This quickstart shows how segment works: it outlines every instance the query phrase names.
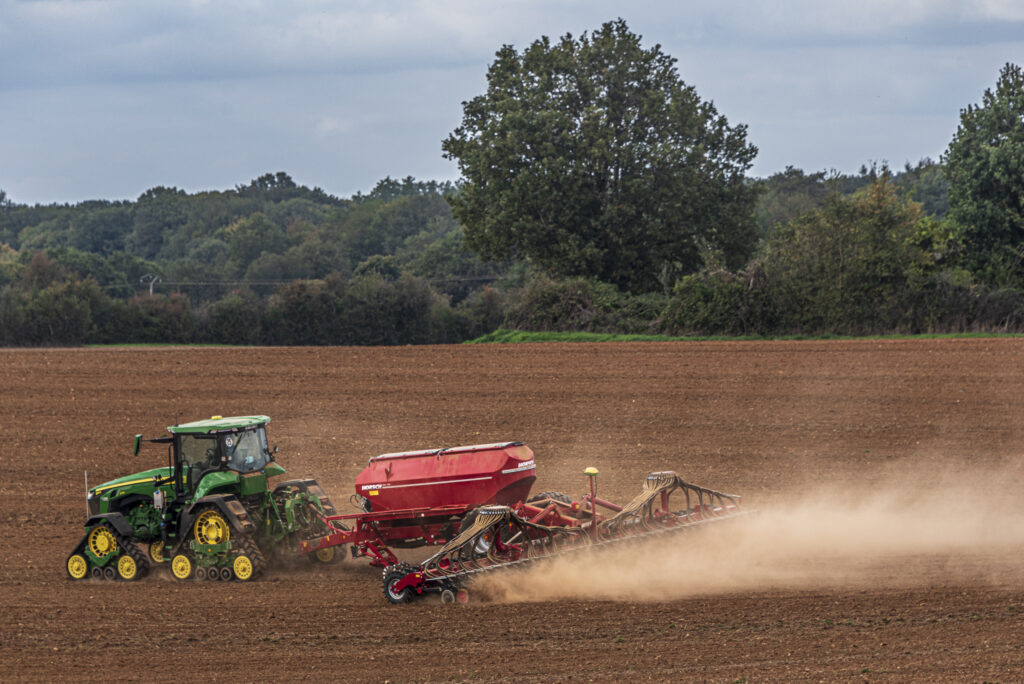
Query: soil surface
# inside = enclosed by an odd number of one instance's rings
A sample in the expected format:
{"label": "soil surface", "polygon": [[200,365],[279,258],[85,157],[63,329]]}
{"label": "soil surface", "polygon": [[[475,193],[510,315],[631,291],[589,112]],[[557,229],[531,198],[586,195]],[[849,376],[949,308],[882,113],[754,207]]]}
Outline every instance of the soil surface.
{"label": "soil surface", "polygon": [[[381,348],[168,348],[0,350],[0,518],[6,525],[0,582],[0,678],[4,680],[295,680],[308,677],[332,681],[793,681],[814,680],[1021,681],[1024,677],[1024,460],[1024,339],[555,344]],[[355,476],[373,454],[518,439],[533,447],[539,468],[534,491],[559,490],[578,498],[586,489],[583,467],[597,466],[599,496],[618,501],[631,499],[650,470],[674,470],[691,482],[742,495],[745,509],[759,509],[749,526],[564,562],[484,583],[465,606],[442,605],[436,598],[393,607],[381,595],[380,572],[362,560],[274,569],[257,583],[179,583],[163,567],[138,583],[67,580],[63,562],[81,535],[85,513],[83,470],[92,485],[164,463],[166,452],[157,444],[131,455],[132,435],[159,436],[172,423],[253,412],[271,415],[270,438],[290,476],[314,476],[346,513]]]}

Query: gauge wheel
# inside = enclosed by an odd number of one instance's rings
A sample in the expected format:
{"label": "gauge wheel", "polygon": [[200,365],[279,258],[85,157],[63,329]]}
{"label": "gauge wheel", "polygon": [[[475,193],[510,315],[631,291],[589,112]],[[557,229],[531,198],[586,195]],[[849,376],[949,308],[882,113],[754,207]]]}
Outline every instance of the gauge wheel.
{"label": "gauge wheel", "polygon": [[75,553],[68,558],[67,565],[67,570],[69,577],[75,580],[79,580],[85,578],[88,574],[88,563],[84,555]]}
{"label": "gauge wheel", "polygon": [[163,555],[165,546],[164,542],[161,539],[153,542],[148,545],[148,553],[150,560],[156,563],[162,563],[167,562]]}
{"label": "gauge wheel", "polygon": [[232,566],[234,577],[241,581],[247,581],[253,578],[254,572],[254,566],[251,559],[247,556],[242,554],[235,557]]}
{"label": "gauge wheel", "polygon": [[329,547],[325,547],[318,550],[313,554],[316,560],[322,563],[327,564],[332,562],[337,558],[336,547],[331,546]]}
{"label": "gauge wheel", "polygon": [[383,572],[383,592],[387,600],[393,604],[402,604],[407,603],[412,599],[414,591],[411,587],[407,586],[399,590],[395,589],[396,585],[413,570],[412,566],[405,563],[401,563],[397,565],[388,566]]}
{"label": "gauge wheel", "polygon": [[133,557],[129,554],[125,554],[118,559],[117,566],[117,572],[119,577],[124,580],[134,580],[138,578],[139,572],[138,565]]}
{"label": "gauge wheel", "polygon": [[178,580],[186,580],[192,577],[194,569],[192,560],[186,554],[177,554],[171,561],[171,567],[172,573]]}

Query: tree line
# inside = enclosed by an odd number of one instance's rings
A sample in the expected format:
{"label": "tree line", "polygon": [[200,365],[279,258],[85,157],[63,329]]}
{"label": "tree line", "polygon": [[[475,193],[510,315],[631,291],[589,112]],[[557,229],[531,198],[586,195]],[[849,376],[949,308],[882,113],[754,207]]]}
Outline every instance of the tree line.
{"label": "tree line", "polygon": [[872,161],[855,174],[787,168],[762,180],[746,175],[757,151],[742,125],[734,125],[679,78],[673,58],[643,43],[620,19],[588,34],[536,41],[522,51],[504,45],[489,70],[487,91],[464,104],[463,120],[443,143],[444,154],[459,164],[459,183],[384,178],[368,193],[341,198],[297,184],[284,172],[267,174],[230,190],[190,193],[174,188],[154,187],[133,201],[28,206],[15,203],[0,190],[0,345],[158,342],[256,344],[408,344],[456,342],[499,328],[767,336],[1022,330],[1024,316],[1024,76],[1016,64],[1003,67],[995,88],[960,112],[960,124],[943,157],[896,170]]}
{"label": "tree line", "polygon": [[462,247],[461,234],[444,196],[456,190],[451,184],[383,178],[370,193],[342,199],[297,184],[285,173],[268,174],[230,190],[189,194],[173,188],[153,188],[132,202],[84,202],[73,205],[25,206],[5,199],[0,207],[0,345],[58,345],[162,342],[252,344],[409,344],[456,341],[484,333],[500,324],[501,298],[492,286],[510,269],[485,263]]}

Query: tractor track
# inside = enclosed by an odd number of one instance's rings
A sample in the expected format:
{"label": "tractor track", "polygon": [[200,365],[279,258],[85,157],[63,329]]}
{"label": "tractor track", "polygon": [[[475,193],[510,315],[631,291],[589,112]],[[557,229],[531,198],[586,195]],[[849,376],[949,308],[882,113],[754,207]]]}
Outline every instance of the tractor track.
{"label": "tractor track", "polygon": [[[578,498],[585,490],[584,466],[599,468],[598,496],[620,502],[633,496],[647,472],[673,469],[689,481],[743,495],[743,506],[767,514],[827,485],[842,499],[860,500],[900,479],[926,492],[953,483],[945,525],[986,504],[994,492],[1018,492],[1024,483],[1024,339],[1001,339],[456,346],[383,348],[173,348],[0,350],[0,520],[4,525],[4,569],[0,576],[0,670],[4,681],[147,679],[273,681],[312,678],[353,681],[819,681],[823,680],[1014,681],[1024,680],[1024,590],[1019,549],[987,548],[954,556],[911,549],[888,562],[865,564],[857,583],[754,585],[690,593],[679,589],[648,600],[575,595],[513,603],[483,600],[456,607],[429,600],[391,607],[380,594],[380,571],[360,561],[268,569],[258,582],[177,583],[163,563],[137,582],[67,581],[64,565],[84,521],[83,469],[93,483],[152,466],[153,454],[130,455],[133,434],[158,435],[177,418],[266,413],[288,477],[314,476],[336,503],[345,502],[368,457],[385,452],[517,439],[536,450],[539,478],[534,491],[559,490]],[[814,571],[821,561],[783,557],[772,564]],[[972,481],[997,479],[981,498],[969,496]],[[401,559],[415,563],[427,555],[402,551]]]}

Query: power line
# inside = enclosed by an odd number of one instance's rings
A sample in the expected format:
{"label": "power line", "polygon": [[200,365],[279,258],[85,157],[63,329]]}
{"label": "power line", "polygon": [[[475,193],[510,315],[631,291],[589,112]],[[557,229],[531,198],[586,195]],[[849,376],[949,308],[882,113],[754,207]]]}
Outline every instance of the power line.
{"label": "power line", "polygon": [[[314,280],[310,278],[303,278],[287,280],[219,280],[197,281],[167,281],[152,274],[147,274],[140,278],[140,283],[148,287],[152,295],[156,286],[183,286],[196,287],[263,285],[277,285]],[[424,279],[429,283],[447,282],[492,282],[500,279],[501,275],[487,275],[483,276],[456,276]],[[108,289],[135,288],[129,282],[101,285],[101,289]]]}

